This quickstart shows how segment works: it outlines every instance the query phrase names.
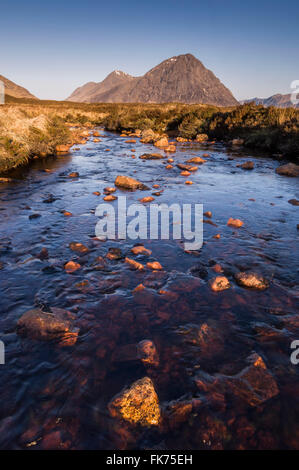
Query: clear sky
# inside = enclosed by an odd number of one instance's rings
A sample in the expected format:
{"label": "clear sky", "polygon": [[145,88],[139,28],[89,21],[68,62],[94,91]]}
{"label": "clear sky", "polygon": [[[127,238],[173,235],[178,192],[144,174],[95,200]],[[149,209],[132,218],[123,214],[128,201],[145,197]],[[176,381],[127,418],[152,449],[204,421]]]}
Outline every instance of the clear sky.
{"label": "clear sky", "polygon": [[118,69],[134,75],[141,75],[168,57],[189,52],[201,60],[205,66],[212,70],[233,93],[237,99],[269,96],[275,93],[290,93],[290,82],[299,78],[299,0],[253,0],[249,1],[235,0],[175,0],[127,1],[109,0],[103,2],[99,0],[53,0],[46,2],[31,0],[16,1],[9,0],[0,3],[0,74],[27,88],[40,99],[64,99],[77,87],[89,81],[100,81],[113,70]]}

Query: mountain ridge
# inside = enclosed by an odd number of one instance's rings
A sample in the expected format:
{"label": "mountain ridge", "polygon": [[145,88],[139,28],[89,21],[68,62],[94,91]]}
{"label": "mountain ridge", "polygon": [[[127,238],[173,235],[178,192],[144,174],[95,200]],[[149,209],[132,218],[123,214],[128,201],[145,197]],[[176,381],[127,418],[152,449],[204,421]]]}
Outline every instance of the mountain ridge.
{"label": "mountain ridge", "polygon": [[241,104],[245,104],[253,102],[258,105],[258,104],[262,104],[263,106],[268,107],[273,106],[283,108],[291,107],[298,108],[299,110],[299,103],[297,104],[293,104],[291,100],[291,94],[281,94],[277,93],[267,98],[257,98],[257,97],[250,99],[240,101]]}
{"label": "mountain ridge", "polygon": [[24,98],[37,99],[34,95],[30,93],[27,89],[19,85],[18,85],[5,77],[1,75],[0,76],[0,82],[3,82],[5,87],[5,95],[8,95],[15,98]]}
{"label": "mountain ridge", "polygon": [[186,54],[175,56],[165,60],[151,69],[142,76],[138,77],[134,77],[121,71],[115,71],[110,74],[101,82],[89,82],[81,87],[77,88],[66,100],[70,101],[89,102],[93,103],[100,102],[139,102],[150,103],[177,102],[211,104],[222,106],[228,106],[237,105],[238,103],[228,88],[223,85],[221,81],[196,58],[191,54]]}

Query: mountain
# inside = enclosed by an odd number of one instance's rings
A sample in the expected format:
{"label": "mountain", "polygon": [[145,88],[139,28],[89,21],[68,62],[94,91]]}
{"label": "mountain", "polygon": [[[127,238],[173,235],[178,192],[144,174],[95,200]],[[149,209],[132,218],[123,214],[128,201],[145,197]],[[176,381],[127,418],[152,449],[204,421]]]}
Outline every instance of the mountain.
{"label": "mountain", "polygon": [[11,96],[15,98],[23,98],[38,99],[33,95],[26,89],[18,85],[4,77],[4,76],[0,75],[0,81],[4,82],[5,90],[5,95],[7,95]]}
{"label": "mountain", "polygon": [[102,82],[98,83],[94,82],[90,82],[76,89],[67,100],[71,101],[84,102],[98,102],[102,101],[101,96],[105,97],[105,94],[114,89],[120,86],[124,86],[130,82],[135,80],[135,78],[121,71],[116,70],[109,74]]}
{"label": "mountain", "polygon": [[100,83],[91,82],[77,89],[68,99],[69,101],[90,102],[137,102],[152,103],[174,102],[193,103],[212,104],[222,106],[228,106],[237,105],[238,103],[231,93],[210,70],[206,69],[202,63],[191,54],[186,54],[173,57],[164,61],[147,72],[144,76],[138,77],[133,77],[123,72],[117,71],[113,72],[109,75]]}
{"label": "mountain", "polygon": [[244,100],[239,103],[243,104],[253,102],[256,104],[261,104],[266,107],[273,106],[282,108],[291,107],[299,108],[299,104],[295,105],[292,103],[291,98],[291,94],[276,94],[267,98],[255,98],[247,100]]}

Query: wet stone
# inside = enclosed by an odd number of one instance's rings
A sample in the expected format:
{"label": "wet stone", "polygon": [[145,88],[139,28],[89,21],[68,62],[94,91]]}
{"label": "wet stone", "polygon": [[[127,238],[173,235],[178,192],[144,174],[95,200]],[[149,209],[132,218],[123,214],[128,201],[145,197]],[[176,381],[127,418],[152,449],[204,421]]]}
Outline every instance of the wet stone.
{"label": "wet stone", "polygon": [[145,427],[158,426],[161,420],[161,415],[158,397],[152,381],[148,376],[136,381],[128,388],[121,392],[111,400],[108,406],[111,417],[122,419],[134,425],[140,425]]}
{"label": "wet stone", "polygon": [[250,272],[240,272],[234,275],[237,284],[243,287],[260,290],[263,290],[269,287],[269,281],[259,274],[258,273]]}
{"label": "wet stone", "polygon": [[40,309],[36,309],[30,310],[23,314],[21,318],[18,321],[17,326],[17,330],[20,335],[27,336],[40,340],[56,340],[66,345],[73,345],[77,340],[79,329],[74,327],[74,316],[69,312],[60,308],[52,307],[50,312],[45,312]]}

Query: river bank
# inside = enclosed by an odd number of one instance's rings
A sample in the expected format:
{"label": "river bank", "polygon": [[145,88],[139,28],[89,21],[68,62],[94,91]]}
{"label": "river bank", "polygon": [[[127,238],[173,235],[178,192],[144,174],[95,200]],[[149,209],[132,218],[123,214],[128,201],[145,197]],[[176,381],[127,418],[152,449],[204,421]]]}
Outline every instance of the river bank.
{"label": "river bank", "polygon": [[270,108],[248,104],[233,108],[220,108],[204,105],[158,104],[87,104],[63,102],[49,102],[26,100],[8,100],[8,103],[0,108],[0,172],[3,173],[13,168],[26,164],[31,158],[40,158],[57,153],[56,148],[60,145],[70,146],[80,143],[80,132],[101,125],[107,130],[136,135],[141,131],[152,130],[158,140],[159,136],[178,137],[187,141],[205,140],[213,142],[215,140],[244,146],[250,149],[258,149],[268,152],[270,156],[277,158],[286,158],[298,163],[299,147],[299,111],[291,108],[286,109]]}

